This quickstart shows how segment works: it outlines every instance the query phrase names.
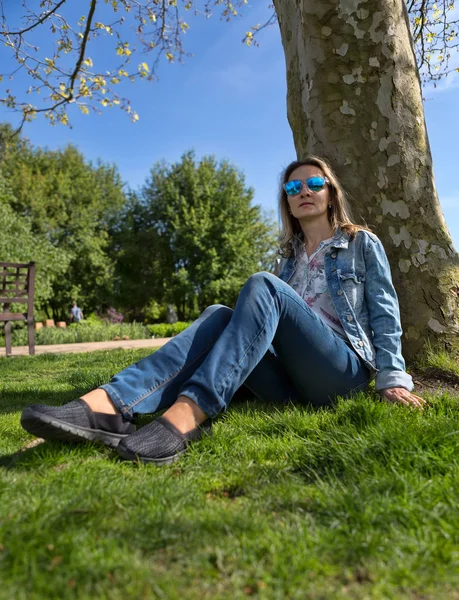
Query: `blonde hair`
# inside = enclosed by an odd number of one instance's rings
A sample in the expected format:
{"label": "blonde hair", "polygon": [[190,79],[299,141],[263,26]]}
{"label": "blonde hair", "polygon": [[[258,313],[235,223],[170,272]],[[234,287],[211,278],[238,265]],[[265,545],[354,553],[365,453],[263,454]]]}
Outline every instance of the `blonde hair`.
{"label": "blonde hair", "polygon": [[283,187],[288,180],[293,171],[302,166],[309,165],[320,168],[329,181],[329,200],[328,219],[334,233],[339,228],[346,233],[353,239],[359,230],[369,230],[368,228],[353,223],[350,214],[350,209],[342,186],[328,163],[315,155],[311,155],[301,160],[294,161],[288,165],[282,174],[279,195],[279,213],[281,224],[279,239],[279,252],[283,257],[288,258],[294,253],[294,242],[302,232],[299,221],[290,214],[287,195]]}

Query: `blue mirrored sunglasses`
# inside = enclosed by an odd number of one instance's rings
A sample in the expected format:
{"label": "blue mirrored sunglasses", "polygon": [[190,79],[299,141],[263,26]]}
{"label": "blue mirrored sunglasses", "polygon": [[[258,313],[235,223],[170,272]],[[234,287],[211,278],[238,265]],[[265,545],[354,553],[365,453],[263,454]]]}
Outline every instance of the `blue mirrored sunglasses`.
{"label": "blue mirrored sunglasses", "polygon": [[290,181],[284,184],[283,187],[287,195],[290,196],[296,195],[300,193],[304,184],[312,192],[318,192],[322,190],[329,181],[327,177],[323,178],[324,177],[312,177],[305,180],[300,180],[298,179]]}

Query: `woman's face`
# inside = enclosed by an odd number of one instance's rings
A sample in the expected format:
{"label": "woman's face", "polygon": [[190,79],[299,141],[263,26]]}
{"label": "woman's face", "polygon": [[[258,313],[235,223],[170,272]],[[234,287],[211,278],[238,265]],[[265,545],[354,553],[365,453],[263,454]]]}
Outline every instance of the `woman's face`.
{"label": "woman's face", "polygon": [[303,184],[301,190],[297,195],[287,196],[288,203],[291,214],[300,221],[307,221],[311,220],[324,219],[328,220],[328,205],[330,201],[329,187],[327,183],[321,191],[315,192],[311,191],[304,182],[310,178],[315,177],[325,178],[323,171],[318,167],[311,165],[303,165],[294,170],[289,177],[287,181],[301,180]]}

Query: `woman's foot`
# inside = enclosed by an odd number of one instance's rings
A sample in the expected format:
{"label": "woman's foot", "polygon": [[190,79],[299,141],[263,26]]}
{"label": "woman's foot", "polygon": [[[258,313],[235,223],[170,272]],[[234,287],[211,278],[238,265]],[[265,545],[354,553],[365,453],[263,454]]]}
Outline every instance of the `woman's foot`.
{"label": "woman's foot", "polygon": [[192,400],[185,396],[179,396],[176,402],[168,409],[161,416],[174,425],[180,433],[185,434],[196,428],[208,419],[208,415]]}
{"label": "woman's foot", "polygon": [[69,442],[90,441],[100,442],[111,447],[117,447],[120,441],[136,431],[135,426],[128,422],[118,413],[103,413],[92,409],[87,402],[80,398],[62,406],[32,405],[24,409],[21,418],[21,425],[27,431],[38,437]]}
{"label": "woman's foot", "polygon": [[199,440],[205,435],[211,435],[211,421],[195,402],[184,396],[180,396],[176,402],[160,417],[120,442],[117,449],[119,455],[127,460],[136,460],[162,465],[174,462],[186,451],[190,443]]}
{"label": "woman's foot", "polygon": [[199,440],[205,435],[212,435],[212,426],[210,418],[184,435],[169,421],[161,416],[148,425],[144,426],[135,433],[120,441],[117,450],[119,455],[127,460],[164,465],[174,462],[186,451],[190,443]]}
{"label": "woman's foot", "polygon": [[80,397],[85,401],[91,409],[94,412],[112,415],[119,414],[119,412],[111,400],[110,397],[105,390],[101,388],[98,388]]}

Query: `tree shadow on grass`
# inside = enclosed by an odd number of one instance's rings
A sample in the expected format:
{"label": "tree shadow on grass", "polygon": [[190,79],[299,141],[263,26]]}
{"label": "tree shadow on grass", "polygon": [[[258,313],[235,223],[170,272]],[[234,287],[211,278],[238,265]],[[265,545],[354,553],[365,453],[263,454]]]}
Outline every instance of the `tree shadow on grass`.
{"label": "tree shadow on grass", "polygon": [[49,391],[16,391],[0,392],[0,414],[11,414],[22,410],[26,407],[32,404],[46,404],[55,406],[59,406],[71,401],[79,397],[88,391],[75,389],[73,390],[55,392]]}
{"label": "tree shadow on grass", "polygon": [[13,453],[5,455],[0,458],[0,468],[8,470],[18,470],[28,472],[36,471],[38,467],[42,467],[53,469],[60,468],[68,461],[95,458],[116,458],[116,452],[111,448],[89,442],[63,442],[52,440],[45,440],[41,438],[34,438]]}

